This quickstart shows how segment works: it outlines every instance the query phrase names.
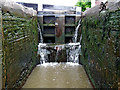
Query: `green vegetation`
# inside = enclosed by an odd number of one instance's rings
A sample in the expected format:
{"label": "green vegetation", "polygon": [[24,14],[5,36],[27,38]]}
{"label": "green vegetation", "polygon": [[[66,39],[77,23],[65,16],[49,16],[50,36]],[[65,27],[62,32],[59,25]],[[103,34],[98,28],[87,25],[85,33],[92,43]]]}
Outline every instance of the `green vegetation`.
{"label": "green vegetation", "polygon": [[85,8],[90,8],[91,6],[91,0],[79,0],[76,5],[77,6],[82,8],[82,11],[85,11],[87,9]]}
{"label": "green vegetation", "polygon": [[106,12],[99,15],[100,14],[92,14],[92,16],[87,14],[87,17],[83,18],[82,19],[82,24],[81,28],[82,36],[81,47],[81,51],[82,55],[80,57],[80,61],[85,68],[86,71],[89,77],[93,84],[96,88],[117,88],[118,86],[118,79],[120,76],[120,49],[119,51],[120,47],[120,33],[118,23],[119,25],[120,21],[118,18],[120,17],[120,10],[115,10],[117,11],[110,12]]}

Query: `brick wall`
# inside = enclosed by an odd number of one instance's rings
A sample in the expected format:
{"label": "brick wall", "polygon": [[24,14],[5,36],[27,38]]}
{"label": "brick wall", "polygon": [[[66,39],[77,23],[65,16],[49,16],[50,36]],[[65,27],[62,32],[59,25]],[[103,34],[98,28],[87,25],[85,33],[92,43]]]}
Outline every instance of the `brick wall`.
{"label": "brick wall", "polygon": [[34,68],[38,61],[37,60],[37,48],[38,40],[37,23],[37,19],[36,17],[26,18],[22,18],[15,16],[8,12],[2,12],[2,17],[3,41],[3,45],[2,43],[3,49],[3,57],[2,62],[3,66],[2,83],[2,87],[5,88],[20,88],[25,82],[28,76],[31,72],[33,68]]}

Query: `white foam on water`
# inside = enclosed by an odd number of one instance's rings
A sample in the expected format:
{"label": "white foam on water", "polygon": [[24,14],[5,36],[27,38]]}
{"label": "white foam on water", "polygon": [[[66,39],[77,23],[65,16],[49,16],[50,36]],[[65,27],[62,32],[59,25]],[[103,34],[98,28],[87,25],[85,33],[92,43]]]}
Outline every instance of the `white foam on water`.
{"label": "white foam on water", "polygon": [[68,65],[75,66],[79,65],[81,64],[70,62],[65,63]]}
{"label": "white foam on water", "polygon": [[80,43],[70,43],[67,45],[80,45]]}
{"label": "white foam on water", "polygon": [[81,51],[81,47],[80,43],[69,43],[66,50],[67,56],[67,62],[70,62],[79,63],[79,56]]}
{"label": "white foam on water", "polygon": [[39,43],[38,47],[39,46],[46,46],[48,44],[43,43]]}
{"label": "white foam on water", "polygon": [[52,63],[45,63],[37,65],[38,66],[45,66],[43,67],[51,66],[55,66],[59,64],[60,63],[54,62],[50,62]]}
{"label": "white foam on water", "polygon": [[46,67],[49,66],[53,66],[53,67],[57,65],[63,64],[71,66],[82,66],[80,64],[71,62],[61,63],[53,62],[49,62],[51,63],[45,63],[37,65],[38,66],[42,66]]}

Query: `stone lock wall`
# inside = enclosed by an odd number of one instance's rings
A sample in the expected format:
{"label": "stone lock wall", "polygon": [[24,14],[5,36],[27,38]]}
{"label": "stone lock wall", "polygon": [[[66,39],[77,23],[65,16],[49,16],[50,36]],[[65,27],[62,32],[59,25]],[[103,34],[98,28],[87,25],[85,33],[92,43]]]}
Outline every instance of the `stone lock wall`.
{"label": "stone lock wall", "polygon": [[[2,89],[2,35],[1,24],[0,22],[0,85],[0,89]],[[0,21],[1,22],[2,12],[1,11],[1,7],[0,9]]]}
{"label": "stone lock wall", "polygon": [[37,21],[37,17],[26,18],[18,17],[15,15],[10,14],[12,13],[6,12],[2,12],[2,22],[3,40],[2,48],[3,50],[3,58],[2,63],[3,67],[2,82],[2,87],[5,88],[19,88],[23,85],[26,80],[26,79],[31,72],[33,68],[34,68],[37,63],[37,48],[38,40]]}
{"label": "stone lock wall", "polygon": [[81,62],[84,66],[87,73],[94,86],[98,88],[114,88],[118,87],[118,80],[120,77],[120,10],[118,9],[119,10],[109,11],[105,13],[95,14],[95,11],[93,15],[87,14],[85,15],[87,16],[82,19],[82,29],[81,27],[82,32],[82,36],[83,36],[81,44],[82,46],[81,50],[82,50]]}

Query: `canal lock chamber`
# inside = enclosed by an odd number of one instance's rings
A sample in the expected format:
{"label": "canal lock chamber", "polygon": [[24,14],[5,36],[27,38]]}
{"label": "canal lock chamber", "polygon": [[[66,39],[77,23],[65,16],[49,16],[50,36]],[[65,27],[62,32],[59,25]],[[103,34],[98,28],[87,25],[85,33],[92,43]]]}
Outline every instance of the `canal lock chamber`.
{"label": "canal lock chamber", "polygon": [[[2,2],[2,6],[0,14],[1,18],[0,43],[0,61],[0,66],[2,61],[2,84],[1,84],[3,89],[14,88],[22,88],[23,85],[32,71],[34,67],[40,63],[51,62],[57,61],[60,62],[67,62],[65,61],[71,62],[78,63],[77,59],[74,61],[69,61],[68,57],[69,57],[68,53],[69,54],[73,53],[75,55],[77,52],[77,54],[81,53],[80,59],[79,64],[80,62],[83,66],[90,80],[95,88],[116,88],[120,87],[119,85],[120,79],[120,43],[120,36],[119,27],[120,19],[119,21],[120,12],[119,7],[120,7],[119,3],[120,1],[118,0],[117,1],[108,3],[108,6],[109,10],[104,12],[99,12],[99,5],[93,8],[92,8],[83,14],[80,34],[78,38],[78,43],[74,44],[69,42],[73,42],[71,37],[75,36],[70,34],[74,34],[73,30],[75,30],[75,26],[76,26],[74,21],[69,26],[69,21],[67,21],[71,16],[67,15],[66,19],[60,19],[61,21],[59,22],[59,17],[57,17],[56,21],[57,23],[53,22],[50,24],[45,23],[47,22],[43,22],[43,18],[45,21],[46,15],[44,18],[40,16],[37,17],[37,13],[33,10],[25,8],[19,9],[19,10],[14,8],[17,7],[12,4],[8,4],[12,6],[12,9],[5,4],[7,2],[1,1],[0,3]],[[38,35],[40,32],[40,28],[42,32],[43,35]],[[73,19],[76,16],[72,16],[72,21],[77,19]],[[57,43],[57,45],[55,44],[44,44],[47,43]],[[13,3],[16,5],[20,8],[22,6],[19,6],[20,5]],[[82,41],[80,38],[81,32],[82,34]],[[55,18],[53,14],[51,19]],[[52,33],[46,30],[52,30]],[[72,50],[76,50],[76,52],[73,52],[72,51]],[[75,57],[70,57],[70,60],[73,58]],[[64,16],[61,16],[61,18],[64,18]],[[64,29],[60,29],[61,26]],[[45,32],[43,31],[42,30],[45,29]],[[39,38],[41,40],[38,40],[38,36]],[[49,59],[46,61],[47,57]],[[37,24],[39,21],[39,25]],[[38,46],[38,42],[40,43]],[[40,57],[37,56],[40,55]]]}

